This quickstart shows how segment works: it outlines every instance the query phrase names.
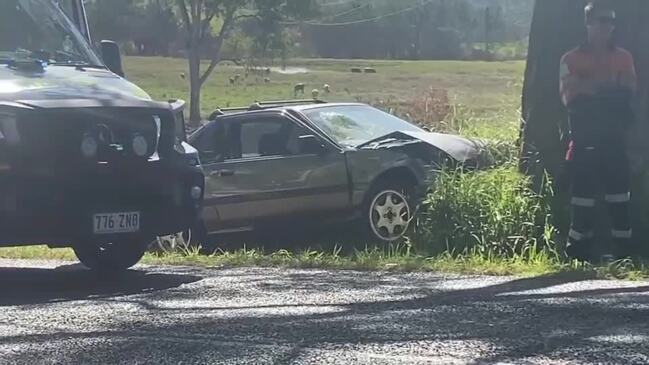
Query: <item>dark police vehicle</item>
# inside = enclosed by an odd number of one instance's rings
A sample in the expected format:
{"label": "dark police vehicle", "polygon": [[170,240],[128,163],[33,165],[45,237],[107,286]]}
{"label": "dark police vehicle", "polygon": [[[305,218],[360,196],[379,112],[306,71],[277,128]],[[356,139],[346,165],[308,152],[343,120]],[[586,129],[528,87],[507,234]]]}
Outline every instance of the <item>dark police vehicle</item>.
{"label": "dark police vehicle", "polygon": [[107,271],[124,270],[137,263],[154,237],[184,231],[195,221],[201,209],[204,181],[196,150],[186,143],[182,101],[155,102],[142,90],[124,79],[119,50],[114,42],[102,41],[100,58],[92,47],[82,0],[1,0],[0,5],[0,246],[46,244],[52,247],[71,247],[83,264],[92,269]]}

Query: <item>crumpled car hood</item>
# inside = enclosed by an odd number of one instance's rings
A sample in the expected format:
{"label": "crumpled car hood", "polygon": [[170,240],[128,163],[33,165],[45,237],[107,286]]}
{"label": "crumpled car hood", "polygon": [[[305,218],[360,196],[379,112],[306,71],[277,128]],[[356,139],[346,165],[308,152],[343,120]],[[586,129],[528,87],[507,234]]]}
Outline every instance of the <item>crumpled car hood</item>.
{"label": "crumpled car hood", "polygon": [[483,142],[455,135],[438,133],[427,132],[401,131],[399,132],[422,141],[438,148],[446,153],[458,162],[477,161],[484,157],[486,147]]}

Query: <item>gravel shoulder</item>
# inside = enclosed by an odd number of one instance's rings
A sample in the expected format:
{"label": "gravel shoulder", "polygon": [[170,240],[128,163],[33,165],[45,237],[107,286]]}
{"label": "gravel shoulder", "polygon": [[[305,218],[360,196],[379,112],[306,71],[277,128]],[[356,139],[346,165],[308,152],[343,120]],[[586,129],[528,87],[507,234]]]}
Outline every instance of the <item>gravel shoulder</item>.
{"label": "gravel shoulder", "polygon": [[0,260],[0,364],[469,364],[649,364],[649,282],[591,281],[565,274],[534,278],[490,277],[472,277],[423,273],[401,274],[396,273],[246,268],[216,270],[186,267],[141,266],[119,278],[99,278],[71,263],[10,260]]}

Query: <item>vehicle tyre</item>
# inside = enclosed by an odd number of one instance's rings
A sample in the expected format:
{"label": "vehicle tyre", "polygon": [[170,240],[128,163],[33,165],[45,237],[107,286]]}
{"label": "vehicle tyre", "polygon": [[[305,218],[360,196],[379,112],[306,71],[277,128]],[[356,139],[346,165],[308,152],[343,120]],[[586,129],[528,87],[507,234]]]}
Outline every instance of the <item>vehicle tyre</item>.
{"label": "vehicle tyre", "polygon": [[406,235],[411,224],[414,214],[414,205],[411,200],[412,188],[403,182],[396,180],[387,180],[377,184],[370,192],[363,211],[365,222],[369,236],[378,241],[386,243],[398,241]]}
{"label": "vehicle tyre", "polygon": [[128,239],[123,239],[110,242],[94,241],[78,244],[73,247],[75,254],[81,263],[93,271],[106,272],[119,272],[127,270],[139,262],[143,256],[150,240],[139,238],[132,238]]}

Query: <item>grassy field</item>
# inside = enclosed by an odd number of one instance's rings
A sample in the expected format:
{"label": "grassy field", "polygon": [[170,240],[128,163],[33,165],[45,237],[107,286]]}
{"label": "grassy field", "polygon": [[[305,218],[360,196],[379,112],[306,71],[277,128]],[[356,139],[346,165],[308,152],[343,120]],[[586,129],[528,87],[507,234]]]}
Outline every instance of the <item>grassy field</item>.
{"label": "grassy field", "polygon": [[[408,102],[420,96],[430,88],[447,90],[452,105],[460,107],[473,118],[489,124],[500,124],[497,128],[502,129],[502,122],[510,127],[518,124],[517,112],[520,102],[524,65],[523,61],[497,62],[422,61],[361,61],[317,59],[292,60],[287,65],[287,70],[301,69],[307,73],[283,74],[276,70],[270,76],[271,82],[266,84],[263,77],[250,76],[235,85],[230,85],[229,78],[237,74],[244,75],[244,70],[238,66],[222,64],[203,87],[202,111],[206,116],[217,107],[246,106],[258,100],[293,99],[293,88],[296,83],[306,83],[306,97],[310,98],[312,89],[322,89],[323,84],[330,84],[333,93],[327,95],[321,91],[320,97],[329,101],[361,101],[375,103],[379,101]],[[127,57],[124,64],[127,77],[149,92],[153,98],[163,100],[174,98],[188,99],[188,77],[181,78],[181,74],[188,75],[186,61],[180,59]],[[377,70],[377,74],[354,74],[350,72],[350,67],[372,67]]]}

